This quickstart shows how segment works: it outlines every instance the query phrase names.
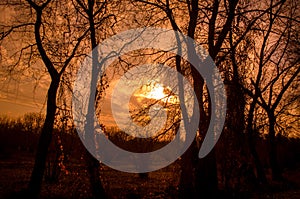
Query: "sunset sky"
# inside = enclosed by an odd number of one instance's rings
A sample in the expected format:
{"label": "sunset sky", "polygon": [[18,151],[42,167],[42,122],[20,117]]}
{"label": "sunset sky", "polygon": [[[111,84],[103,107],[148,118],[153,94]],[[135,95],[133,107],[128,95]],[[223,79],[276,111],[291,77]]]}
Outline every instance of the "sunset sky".
{"label": "sunset sky", "polygon": [[[7,41],[2,41],[0,45],[0,59],[1,63],[0,68],[0,115],[6,115],[14,117],[20,116],[28,112],[45,112],[44,104],[46,95],[46,89],[48,85],[47,77],[43,75],[40,70],[36,71],[36,75],[30,71],[25,74],[20,75],[20,72],[12,73],[8,73],[8,68],[5,64],[13,63],[16,56],[13,55],[14,51],[17,47],[21,45],[19,41],[15,37],[13,37]],[[13,9],[9,9],[9,7],[2,6],[0,9],[0,24],[7,23],[11,20],[15,13]],[[36,77],[37,72],[42,78],[37,84]],[[39,67],[40,65],[42,63],[37,63],[35,67]],[[18,67],[16,71],[22,71]],[[40,67],[41,68],[45,66]]]}
{"label": "sunset sky", "polygon": [[[47,91],[46,87],[48,83],[46,82],[41,83],[37,83],[33,80],[29,80],[20,82],[9,77],[7,77],[6,80],[1,80],[0,89],[0,114],[15,117],[21,116],[25,113],[30,112],[38,112],[45,113],[45,107],[46,91]],[[0,78],[3,79],[3,77]]]}

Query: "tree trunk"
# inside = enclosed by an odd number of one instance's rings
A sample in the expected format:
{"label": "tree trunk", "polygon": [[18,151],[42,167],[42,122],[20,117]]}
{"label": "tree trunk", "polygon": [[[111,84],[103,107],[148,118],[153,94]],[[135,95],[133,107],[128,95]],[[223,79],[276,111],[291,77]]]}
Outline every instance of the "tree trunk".
{"label": "tree trunk", "polygon": [[43,179],[44,171],[45,171],[46,161],[49,146],[51,142],[56,110],[56,96],[59,85],[59,78],[55,78],[57,79],[52,79],[50,86],[48,90],[47,105],[47,111],[45,120],[44,125],[42,129],[38,144],[34,166],[31,176],[28,188],[28,192],[30,196],[30,198],[37,198],[40,192]]}
{"label": "tree trunk", "polygon": [[[201,159],[198,158],[198,155],[201,145],[196,148],[198,149],[194,154],[194,158],[197,159],[195,167],[195,180],[197,195],[200,196],[205,196],[209,197],[217,193],[218,189],[217,168],[215,149],[213,148],[211,152],[205,157]],[[206,114],[204,109],[203,96],[203,92],[204,80],[199,74],[194,76],[195,85],[194,88],[198,101],[200,113],[199,131],[203,139],[206,135],[210,121],[210,113],[211,109],[209,104],[208,116]]]}
{"label": "tree trunk", "polygon": [[253,131],[251,128],[250,133],[248,130],[248,143],[250,152],[254,160],[254,163],[256,168],[257,174],[257,178],[260,183],[266,184],[267,182],[266,176],[262,165],[257,152],[255,147],[255,143],[253,139]]}
{"label": "tree trunk", "polygon": [[[89,24],[90,32],[90,39],[92,50],[92,68],[91,89],[96,89],[97,85],[98,72],[100,68],[98,70],[99,65],[98,58],[98,51],[94,50],[97,46],[96,31],[94,17],[94,12],[95,0],[88,0],[88,8],[86,12],[88,15]],[[87,166],[90,179],[90,183],[93,195],[93,198],[106,198],[105,192],[101,182],[100,175],[100,164],[98,160],[91,154],[86,150],[85,155],[85,159]],[[94,120],[95,106],[94,101],[96,94],[96,90],[91,90],[89,98],[88,111],[86,118],[87,124],[86,122],[85,131],[86,135],[91,142],[89,148],[90,146],[94,152],[96,150],[94,140],[94,132],[88,132],[89,130],[94,129]]]}
{"label": "tree trunk", "polygon": [[92,190],[93,196],[93,198],[97,199],[101,199],[106,198],[105,191],[102,184],[100,177],[100,165],[99,161],[92,156],[87,150],[85,154],[85,158],[87,165],[87,169],[89,174],[90,186]]}
{"label": "tree trunk", "polygon": [[277,161],[277,149],[276,145],[275,128],[275,116],[272,112],[268,112],[269,122],[269,135],[270,149],[269,153],[270,159],[270,164],[272,171],[272,179],[275,180],[281,180],[282,178],[281,172]]}
{"label": "tree trunk", "polygon": [[192,144],[186,152],[182,155],[180,163],[181,163],[181,172],[179,186],[179,198],[182,199],[187,198],[191,198],[191,199],[195,198],[195,192],[194,173],[193,153],[192,146],[195,144]]}
{"label": "tree trunk", "polygon": [[213,148],[211,152],[205,157],[199,160],[198,159],[198,163],[196,173],[196,185],[197,189],[195,190],[199,193],[197,195],[204,198],[215,198],[218,191],[218,187],[217,168],[216,159],[215,148]]}
{"label": "tree trunk", "polygon": [[262,165],[255,147],[254,135],[252,124],[253,124],[254,112],[255,106],[257,99],[258,98],[254,98],[252,103],[250,106],[247,124],[247,134],[248,146],[251,154],[254,160],[255,166],[256,168],[258,181],[261,183],[266,184],[267,182],[266,176]]}

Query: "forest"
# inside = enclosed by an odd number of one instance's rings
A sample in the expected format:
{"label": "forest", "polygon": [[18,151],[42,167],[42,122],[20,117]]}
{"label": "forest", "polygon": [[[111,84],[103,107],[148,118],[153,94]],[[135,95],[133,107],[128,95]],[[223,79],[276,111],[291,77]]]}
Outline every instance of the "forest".
{"label": "forest", "polygon": [[[300,6],[297,0],[113,0],[2,0],[0,4],[0,141],[0,198],[179,198],[300,198],[300,41]],[[30,112],[13,106],[17,99],[24,106],[32,107]]]}

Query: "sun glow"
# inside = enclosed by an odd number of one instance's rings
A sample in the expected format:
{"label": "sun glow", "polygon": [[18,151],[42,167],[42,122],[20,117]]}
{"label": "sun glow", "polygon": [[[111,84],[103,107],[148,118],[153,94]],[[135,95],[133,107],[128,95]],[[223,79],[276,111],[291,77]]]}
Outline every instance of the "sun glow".
{"label": "sun glow", "polygon": [[149,98],[159,100],[161,100],[169,96],[164,92],[164,87],[159,84],[156,84],[151,90],[151,91],[146,93],[146,97]]}
{"label": "sun glow", "polygon": [[154,100],[159,101],[170,103],[174,103],[172,104],[178,103],[178,97],[173,94],[172,93],[171,89],[161,84],[154,81],[146,85],[142,86],[141,90],[135,94],[136,97],[140,97]]}

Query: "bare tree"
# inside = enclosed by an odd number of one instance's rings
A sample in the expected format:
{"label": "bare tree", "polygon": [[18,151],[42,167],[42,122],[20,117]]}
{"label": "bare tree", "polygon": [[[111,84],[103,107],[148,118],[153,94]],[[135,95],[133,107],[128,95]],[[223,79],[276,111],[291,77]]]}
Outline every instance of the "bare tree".
{"label": "bare tree", "polygon": [[[254,69],[256,74],[255,79],[250,78],[251,86],[250,88],[246,89],[246,93],[253,99],[250,105],[247,128],[250,138],[252,135],[254,112],[255,108],[258,104],[265,110],[268,118],[268,136],[270,143],[270,163],[272,170],[272,176],[274,180],[278,180],[282,178],[280,169],[277,162],[276,135],[275,127],[276,123],[277,112],[280,108],[280,102],[284,101],[285,94],[295,82],[299,75],[299,57],[295,52],[295,48],[300,48],[292,40],[293,31],[295,31],[295,27],[299,26],[295,14],[297,7],[293,1],[291,1],[291,7],[286,2],[282,2],[274,7],[275,3],[271,1],[269,6],[274,8],[269,10],[267,17],[268,23],[259,30],[263,38],[261,43],[255,45],[254,58]],[[250,147],[254,144],[251,140]],[[290,104],[286,100],[285,104]]]}
{"label": "bare tree", "polygon": [[[31,30],[34,36],[34,41],[26,47],[21,49],[19,59],[24,59],[24,49],[31,49],[27,55],[29,55],[27,58],[29,68],[32,60],[37,58],[41,60],[47,71],[51,80],[47,95],[47,105],[46,116],[39,140],[34,166],[28,187],[28,193],[30,197],[35,198],[39,195],[43,178],[48,150],[48,148],[51,142],[57,105],[57,93],[61,78],[61,77],[66,69],[71,63],[72,59],[74,58],[82,40],[86,37],[87,31],[79,31],[68,23],[66,26],[58,23],[64,21],[63,16],[67,17],[71,13],[67,11],[58,17],[53,15],[55,11],[59,16],[59,8],[66,6],[67,2],[52,1],[50,0],[38,2],[27,0],[27,4],[21,3],[21,8],[31,16],[30,22],[14,24],[11,28],[1,34],[2,35],[1,39],[4,39],[13,33],[20,30],[25,32],[29,32],[28,28],[32,28]],[[61,30],[65,33],[69,32],[71,34],[76,32],[76,37],[69,37],[70,41],[67,41],[68,45],[63,49],[59,48],[60,42],[66,42],[64,41],[57,41],[57,32],[53,31],[53,24],[58,28],[59,35]],[[22,64],[18,61],[15,65]]]}
{"label": "bare tree", "polygon": [[51,141],[56,110],[56,104],[57,92],[59,85],[60,79],[63,73],[69,65],[71,61],[75,55],[77,49],[80,43],[86,35],[86,31],[78,38],[76,43],[68,57],[64,62],[60,70],[57,69],[54,64],[50,59],[45,48],[46,44],[43,42],[43,38],[41,34],[41,28],[43,23],[42,16],[43,12],[48,5],[51,1],[49,0],[39,5],[30,0],[27,1],[31,7],[36,13],[36,19],[34,23],[34,31],[36,43],[39,53],[44,64],[48,71],[51,78],[51,81],[47,96],[47,112],[45,122],[41,134],[38,146],[34,167],[32,173],[31,178],[28,189],[30,196],[35,197],[39,194],[43,177],[48,148]]}
{"label": "bare tree", "polygon": [[[90,46],[92,50],[92,75],[91,84],[91,88],[97,88],[97,75],[94,75],[98,73],[100,64],[98,60],[99,56],[97,50],[95,50],[98,44],[99,40],[99,36],[103,36],[106,34],[103,27],[103,24],[108,22],[111,18],[113,22],[115,19],[114,15],[108,12],[108,2],[106,1],[101,2],[93,0],[84,1],[80,0],[76,0],[76,5],[74,1],[73,4],[76,8],[78,12],[82,14],[88,21]],[[85,156],[86,161],[90,177],[90,181],[93,193],[94,198],[105,198],[106,196],[104,189],[101,182],[100,175],[100,165],[99,161],[92,156],[87,150]],[[84,129],[93,129],[94,125],[95,104],[92,103],[97,95],[93,96],[93,90],[89,98],[88,111],[86,118],[87,123]],[[92,136],[93,132],[86,132],[88,136]],[[102,30],[101,32],[98,32],[101,26]]]}
{"label": "bare tree", "polygon": [[[199,147],[195,141],[187,152],[182,157],[182,169],[180,185],[180,194],[183,196],[195,197],[195,185],[199,191],[200,190],[201,194],[207,195],[216,193],[217,187],[217,169],[214,149],[207,157],[197,162]],[[168,0],[164,2],[140,1],[141,2],[156,7],[161,10],[168,19],[173,30],[181,32],[187,32],[187,34],[190,38],[195,39],[195,33],[196,35],[199,16],[199,11],[206,12],[206,7],[203,6],[203,10],[199,9],[199,1],[191,1],[171,3]],[[216,20],[219,13],[219,8],[227,5],[220,5],[220,1],[216,1],[212,2],[212,11],[205,15],[209,25],[208,30],[205,35],[207,37],[209,53],[213,60],[216,60],[218,54],[221,50],[221,48],[230,29],[235,15],[235,11],[238,1],[228,1],[228,9],[225,16],[224,23],[221,28],[220,32],[217,33],[216,28],[217,25]],[[194,89],[198,99],[201,121],[199,125],[199,130],[202,137],[204,137],[207,130],[210,112],[209,108],[205,111],[203,99],[203,94],[205,89],[204,80],[198,72],[191,66],[191,76],[193,77]],[[187,28],[182,28],[178,25],[175,11],[178,7],[179,4],[185,6],[187,12],[181,11],[181,17],[188,12],[188,23],[186,24]],[[176,56],[176,68],[179,72],[183,71],[181,64],[181,60],[180,56]],[[188,57],[195,57],[195,53],[196,51],[194,46],[189,46],[188,53]],[[205,23],[205,19],[200,21]],[[196,176],[193,173],[195,170]]]}

